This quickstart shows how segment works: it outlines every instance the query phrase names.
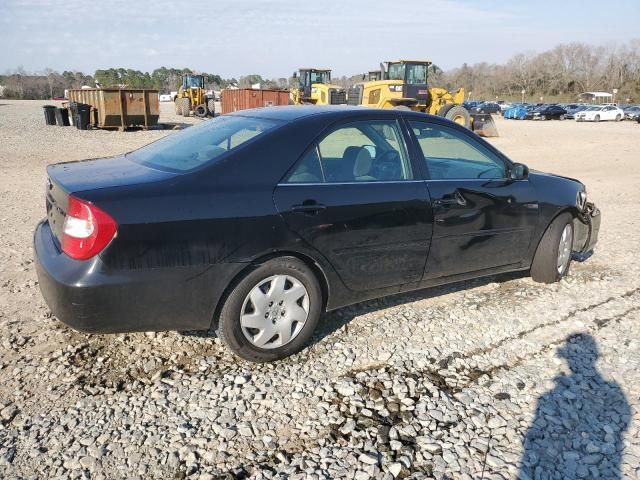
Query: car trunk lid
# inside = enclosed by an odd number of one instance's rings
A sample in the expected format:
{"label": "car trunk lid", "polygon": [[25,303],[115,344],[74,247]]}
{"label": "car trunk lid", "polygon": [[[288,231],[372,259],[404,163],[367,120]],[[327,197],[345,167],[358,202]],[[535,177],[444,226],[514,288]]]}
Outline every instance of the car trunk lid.
{"label": "car trunk lid", "polygon": [[58,243],[61,242],[64,223],[66,217],[70,194],[82,198],[84,192],[127,185],[161,181],[177,175],[173,173],[156,170],[129,160],[124,156],[118,156],[109,158],[67,162],[47,166],[46,203],[47,218],[53,234]]}

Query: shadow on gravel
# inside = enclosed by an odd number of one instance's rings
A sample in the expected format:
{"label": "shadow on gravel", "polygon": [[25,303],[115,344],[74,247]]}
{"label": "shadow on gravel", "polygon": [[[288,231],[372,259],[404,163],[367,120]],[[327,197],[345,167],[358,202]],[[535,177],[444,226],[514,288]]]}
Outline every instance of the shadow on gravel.
{"label": "shadow on gravel", "polygon": [[620,468],[624,448],[623,437],[630,420],[630,407],[619,385],[615,382],[608,382],[600,374],[595,366],[598,356],[597,345],[592,336],[587,334],[575,334],[568,337],[563,347],[558,350],[558,355],[566,360],[572,374],[555,377],[556,386],[538,399],[535,417],[524,439],[524,450],[519,476],[520,480],[557,478],[622,479]]}
{"label": "shadow on gravel", "polygon": [[411,292],[392,295],[360,303],[330,312],[321,319],[311,341],[311,345],[321,342],[325,338],[349,323],[356,317],[380,310],[418,301],[480,287],[493,283],[501,283],[527,277],[529,272],[514,272],[459,282],[440,286],[426,288]]}
{"label": "shadow on gravel", "polygon": [[[427,288],[411,292],[392,295],[360,303],[333,311],[323,315],[308,346],[314,345],[351,322],[356,317],[380,310],[397,306],[407,303],[423,300],[487,285],[491,283],[501,283],[527,277],[528,272],[513,272],[434,287]],[[216,337],[216,327],[209,330],[187,331],[180,331],[181,335],[194,337],[211,338]]]}

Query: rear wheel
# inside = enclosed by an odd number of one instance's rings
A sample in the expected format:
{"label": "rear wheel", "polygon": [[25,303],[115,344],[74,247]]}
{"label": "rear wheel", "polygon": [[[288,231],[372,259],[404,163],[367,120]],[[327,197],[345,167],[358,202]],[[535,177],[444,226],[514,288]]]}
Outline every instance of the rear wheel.
{"label": "rear wheel", "polygon": [[533,260],[530,272],[533,280],[537,282],[546,283],[551,283],[556,282],[566,275],[569,270],[571,260],[573,241],[573,218],[571,214],[567,213],[563,213],[554,219],[543,236],[539,244]]}
{"label": "rear wheel", "polygon": [[620,120],[621,122],[622,118],[620,114],[617,114],[615,118],[615,120],[619,122]]}
{"label": "rear wheel", "polygon": [[600,120],[600,115],[595,115],[594,120],[595,122],[599,122]]}
{"label": "rear wheel", "polygon": [[471,119],[469,111],[464,107],[460,105],[455,105],[447,111],[445,115],[445,118],[449,119],[460,125],[470,129],[471,124]]}
{"label": "rear wheel", "polygon": [[190,116],[190,102],[189,98],[182,98],[181,101],[181,108],[182,106],[181,112],[182,116],[186,117]]}
{"label": "rear wheel", "polygon": [[281,359],[300,351],[310,338],[317,324],[321,312],[322,296],[320,286],[313,272],[305,263],[294,257],[281,257],[266,262],[258,266],[239,281],[226,299],[220,314],[218,334],[222,341],[237,355],[252,362],[263,362]]}

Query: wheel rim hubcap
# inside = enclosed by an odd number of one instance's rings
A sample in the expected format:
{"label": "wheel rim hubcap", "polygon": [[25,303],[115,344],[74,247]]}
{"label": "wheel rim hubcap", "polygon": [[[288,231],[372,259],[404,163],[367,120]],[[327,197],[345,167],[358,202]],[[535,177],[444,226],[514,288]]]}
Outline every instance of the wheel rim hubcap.
{"label": "wheel rim hubcap", "polygon": [[571,255],[573,235],[573,231],[570,224],[567,224],[563,230],[560,239],[558,251],[557,268],[558,273],[562,274],[566,271]]}
{"label": "wheel rim hubcap", "polygon": [[287,275],[275,275],[262,280],[253,287],[245,299],[241,310],[240,321],[242,331],[246,339],[253,345],[262,349],[272,349],[281,347],[291,342],[299,334],[307,320],[309,311],[309,295],[303,284],[294,277]]}

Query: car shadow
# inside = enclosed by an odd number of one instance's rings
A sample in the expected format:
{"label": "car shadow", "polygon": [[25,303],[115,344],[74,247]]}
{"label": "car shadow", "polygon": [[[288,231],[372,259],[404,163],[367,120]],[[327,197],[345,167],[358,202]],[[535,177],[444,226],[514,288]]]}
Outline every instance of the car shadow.
{"label": "car shadow", "polygon": [[623,438],[630,421],[630,406],[620,386],[614,381],[606,381],[596,368],[598,353],[597,345],[592,335],[581,333],[569,336],[556,354],[567,361],[571,374],[556,376],[554,388],[540,397],[537,402],[535,417],[526,434],[523,443],[524,450],[518,478],[522,480],[549,478],[622,479],[620,468],[624,447]]}
{"label": "car shadow", "polygon": [[[529,276],[527,272],[513,272],[462,281],[435,287],[430,287],[410,292],[401,293],[362,302],[326,313],[322,316],[308,346],[315,345],[352,321],[356,317],[380,310],[394,307],[404,304],[437,297],[448,294],[480,287],[492,283],[501,283]],[[215,327],[209,330],[187,331],[178,332],[184,336],[191,336],[207,338],[217,337]]]}
{"label": "car shadow", "polygon": [[529,276],[527,272],[512,272],[469,280],[461,281],[440,286],[430,287],[409,292],[400,293],[359,303],[326,313],[321,319],[309,345],[314,345],[351,322],[355,318],[373,312],[409,303],[437,297],[448,294],[480,287],[493,283],[501,283]]}

